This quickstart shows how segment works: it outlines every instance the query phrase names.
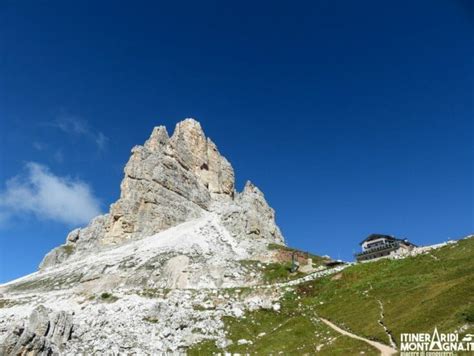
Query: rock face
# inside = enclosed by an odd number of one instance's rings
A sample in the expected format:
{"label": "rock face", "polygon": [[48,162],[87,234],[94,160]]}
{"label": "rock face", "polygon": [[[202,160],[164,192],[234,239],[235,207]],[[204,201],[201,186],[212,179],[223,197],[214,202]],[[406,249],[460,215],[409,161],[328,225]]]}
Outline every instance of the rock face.
{"label": "rock face", "polygon": [[164,126],[155,127],[150,137],[143,146],[137,146],[132,149],[132,154],[124,170],[125,175],[121,185],[121,194],[119,200],[111,205],[109,213],[94,219],[87,227],[72,231],[68,236],[65,244],[51,251],[41,263],[40,269],[60,264],[69,259],[86,255],[92,250],[105,248],[152,235],[191,220],[199,218],[209,212],[215,212],[220,218],[222,223],[236,239],[254,241],[255,245],[273,243],[283,244],[284,240],[275,222],[274,211],[266,202],[262,192],[248,181],[242,193],[237,193],[234,188],[234,172],[232,166],[219,152],[215,144],[205,136],[200,124],[193,119],[186,119],[176,125],[173,135],[170,138]]}
{"label": "rock face", "polygon": [[[191,118],[177,124],[171,138],[163,126],[156,127],[144,145],[134,147],[124,170],[120,198],[111,205],[109,212],[92,220],[88,226],[71,231],[63,244],[46,255],[37,272],[0,286],[0,355],[111,354],[158,354],[185,350],[194,343],[209,339],[223,345],[228,344],[222,319],[227,316],[242,317],[245,309],[256,305],[252,294],[267,294],[266,300],[278,299],[281,293],[257,286],[264,283],[262,263],[270,264],[276,251],[269,249],[269,244],[285,244],[276,222],[274,211],[267,203],[262,192],[248,181],[242,192],[236,192],[233,167],[219,152],[215,144],[205,136],[199,123]],[[239,288],[254,292],[240,294]]]}
{"label": "rock face", "polygon": [[15,325],[6,336],[0,348],[0,355],[58,355],[63,348],[66,342],[70,339],[72,331],[72,316],[64,311],[56,312],[41,305],[34,309],[25,325]]}

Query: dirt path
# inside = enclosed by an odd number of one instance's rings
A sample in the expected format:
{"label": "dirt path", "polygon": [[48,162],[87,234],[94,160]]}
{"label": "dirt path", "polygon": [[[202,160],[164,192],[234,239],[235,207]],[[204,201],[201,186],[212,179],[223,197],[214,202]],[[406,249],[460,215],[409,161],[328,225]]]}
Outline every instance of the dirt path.
{"label": "dirt path", "polygon": [[358,336],[340,328],[331,322],[323,318],[320,318],[320,320],[333,329],[338,332],[349,337],[363,341],[378,349],[380,351],[382,356],[389,356],[397,353],[397,350],[391,347],[375,341],[371,340]]}
{"label": "dirt path", "polygon": [[385,332],[389,340],[390,344],[390,345],[392,348],[396,348],[396,343],[392,333],[391,332],[386,326],[384,320],[384,307],[382,302],[380,301],[382,300],[377,299],[377,301],[380,307],[380,320],[378,320],[379,325],[381,325]]}

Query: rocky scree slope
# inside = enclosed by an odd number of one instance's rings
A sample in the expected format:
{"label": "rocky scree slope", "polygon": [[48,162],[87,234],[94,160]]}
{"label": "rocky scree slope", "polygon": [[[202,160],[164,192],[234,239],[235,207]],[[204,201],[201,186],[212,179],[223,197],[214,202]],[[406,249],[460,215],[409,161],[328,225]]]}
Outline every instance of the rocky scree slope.
{"label": "rocky scree slope", "polygon": [[[65,352],[99,352],[103,350],[153,352],[180,349],[205,338],[211,338],[225,344],[221,318],[225,315],[239,315],[250,305],[261,305],[264,299],[251,294],[241,297],[222,296],[219,290],[247,287],[262,283],[258,269],[251,273],[245,261],[273,262],[275,250],[268,250],[268,245],[284,245],[284,240],[276,223],[274,212],[258,188],[248,181],[242,192],[235,192],[233,167],[219,152],[215,144],[205,136],[199,123],[191,118],[177,124],[170,138],[164,126],[156,127],[144,145],[134,147],[126,167],[119,200],[111,205],[109,213],[95,218],[88,226],[69,233],[65,243],[46,255],[38,272],[0,286],[0,354],[31,352],[35,354]],[[58,313],[66,313],[67,331],[63,326],[60,338],[50,333]],[[265,303],[278,299],[278,293],[266,291]],[[28,315],[42,315],[40,328]]]}

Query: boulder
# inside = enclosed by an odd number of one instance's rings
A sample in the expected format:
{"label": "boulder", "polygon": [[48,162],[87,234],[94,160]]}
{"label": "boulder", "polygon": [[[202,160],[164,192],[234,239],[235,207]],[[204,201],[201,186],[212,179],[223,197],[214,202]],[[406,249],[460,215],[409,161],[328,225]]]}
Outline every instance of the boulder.
{"label": "boulder", "polygon": [[33,356],[40,355],[59,355],[65,344],[69,340],[71,336],[73,326],[72,319],[72,315],[62,311],[57,312],[40,305],[32,311],[27,322],[22,325],[13,325],[0,346],[0,355],[29,355]]}

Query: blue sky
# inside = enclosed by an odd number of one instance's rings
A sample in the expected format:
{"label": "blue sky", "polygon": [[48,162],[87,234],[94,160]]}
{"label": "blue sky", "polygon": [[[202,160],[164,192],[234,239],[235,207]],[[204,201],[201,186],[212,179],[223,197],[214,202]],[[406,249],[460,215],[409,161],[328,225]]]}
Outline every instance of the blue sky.
{"label": "blue sky", "polygon": [[67,232],[99,212],[104,212],[118,196],[123,167],[133,146],[144,142],[154,126],[165,124],[171,132],[177,121],[194,116],[234,166],[239,191],[248,178],[261,188],[277,213],[277,220],[289,245],[338,258],[351,259],[359,241],[372,232],[385,233],[408,238],[419,244],[429,244],[473,233],[473,49],[474,15],[471,1],[342,1],[202,2],[32,1],[3,1],[0,18],[0,283],[34,271],[46,252],[64,242]]}

